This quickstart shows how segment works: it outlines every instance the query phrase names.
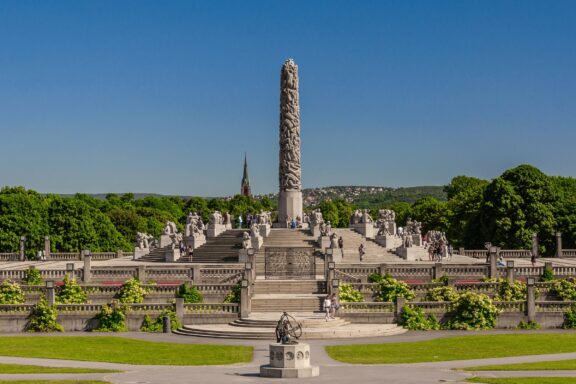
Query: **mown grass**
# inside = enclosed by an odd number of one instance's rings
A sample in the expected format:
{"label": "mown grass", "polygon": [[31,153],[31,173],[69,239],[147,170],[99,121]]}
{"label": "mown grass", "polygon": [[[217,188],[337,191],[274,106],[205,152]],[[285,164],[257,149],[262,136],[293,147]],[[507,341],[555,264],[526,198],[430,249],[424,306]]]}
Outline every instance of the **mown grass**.
{"label": "mown grass", "polygon": [[490,365],[475,367],[469,367],[462,369],[468,371],[520,371],[543,370],[576,370],[576,360],[572,359],[573,360],[548,361],[525,363],[495,365]]}
{"label": "mown grass", "polygon": [[506,378],[487,378],[478,377],[466,379],[467,382],[475,383],[496,384],[576,384],[576,377],[542,377]]}
{"label": "mown grass", "polygon": [[444,361],[477,359],[516,356],[550,354],[555,353],[576,352],[576,334],[572,333],[566,334],[524,334],[485,335],[464,336],[441,338],[427,341],[379,344],[364,344],[327,346],[326,351],[331,358],[342,362],[354,364],[388,364]]}
{"label": "mown grass", "polygon": [[54,367],[40,366],[30,365],[8,364],[0,364],[0,374],[21,374],[52,373],[116,373],[122,371],[114,370],[87,368],[59,367]]}
{"label": "mown grass", "polygon": [[83,380],[22,380],[12,381],[14,380],[6,381],[0,380],[0,384],[111,384],[108,382],[103,381]]}
{"label": "mown grass", "polygon": [[238,346],[199,344],[181,344],[145,341],[120,337],[108,336],[97,337],[77,336],[64,336],[30,337],[0,337],[0,356],[10,356],[72,360],[106,362],[145,365],[221,365],[248,362],[252,360],[253,347]]}

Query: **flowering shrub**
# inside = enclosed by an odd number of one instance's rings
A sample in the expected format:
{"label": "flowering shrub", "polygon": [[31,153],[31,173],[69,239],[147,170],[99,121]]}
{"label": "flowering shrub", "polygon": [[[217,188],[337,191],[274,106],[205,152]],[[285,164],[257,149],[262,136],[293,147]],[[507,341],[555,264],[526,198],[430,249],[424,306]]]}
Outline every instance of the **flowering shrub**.
{"label": "flowering shrub", "polygon": [[404,306],[402,310],[401,317],[399,324],[406,328],[410,330],[436,330],[440,329],[440,324],[434,315],[430,314],[426,316],[421,308],[414,308],[410,306]]}
{"label": "flowering shrub", "polygon": [[499,311],[494,305],[489,297],[484,294],[479,294],[472,292],[465,292],[458,297],[453,303],[452,310],[453,317],[448,324],[448,328],[453,329],[469,330],[490,329],[495,327],[497,318]]}
{"label": "flowering shrub", "polygon": [[363,302],[364,298],[361,292],[355,289],[349,284],[340,284],[339,289],[339,302]]}
{"label": "flowering shrub", "polygon": [[126,281],[121,287],[116,297],[120,303],[143,303],[145,295],[150,291],[142,287],[141,286],[141,282],[137,279],[133,278]]}
{"label": "flowering shrub", "polygon": [[49,305],[43,297],[34,307],[30,315],[28,324],[26,330],[32,332],[63,332],[63,328],[57,321],[57,312],[55,307]]}
{"label": "flowering shrub", "polygon": [[179,329],[182,325],[176,317],[175,311],[172,309],[164,309],[160,314],[153,322],[148,315],[145,316],[140,330],[144,332],[163,332],[163,318],[169,315],[171,324],[171,329]]}
{"label": "flowering shrub", "polygon": [[183,298],[185,303],[200,303],[203,301],[203,297],[201,293],[196,286],[192,285],[183,284],[179,286],[179,287],[176,293],[176,298]]}
{"label": "flowering shrub", "polygon": [[105,304],[102,307],[100,312],[96,316],[99,322],[98,327],[93,330],[100,332],[122,332],[127,331],[127,327],[125,322],[126,318],[126,309],[122,307],[118,307],[114,308],[113,306]]}
{"label": "flowering shrub", "polygon": [[70,279],[65,275],[62,285],[57,293],[56,298],[56,302],[63,304],[82,304],[86,302],[87,298],[86,294],[82,288],[77,282],[74,278]]}
{"label": "flowering shrub", "polygon": [[27,285],[42,285],[43,282],[41,276],[40,271],[32,266],[30,266],[25,272],[23,277],[22,282]]}
{"label": "flowering shrub", "polygon": [[19,284],[15,282],[8,280],[4,280],[0,285],[0,304],[19,304],[24,303],[25,300],[23,292]]}
{"label": "flowering shrub", "polygon": [[403,297],[407,300],[411,300],[415,298],[415,294],[405,282],[399,281],[388,275],[383,276],[379,274],[371,274],[369,280],[378,284],[374,291],[374,295],[375,301],[386,302],[395,302],[398,297]]}
{"label": "flowering shrub", "polygon": [[569,279],[555,281],[552,286],[550,292],[554,295],[565,301],[571,301],[576,300],[576,278],[567,278]]}
{"label": "flowering shrub", "polygon": [[458,294],[453,287],[447,286],[442,286],[438,287],[435,287],[427,291],[425,298],[426,301],[454,301],[458,298]]}
{"label": "flowering shrub", "polygon": [[235,303],[239,304],[241,299],[241,286],[239,282],[227,295],[224,300],[223,303]]}

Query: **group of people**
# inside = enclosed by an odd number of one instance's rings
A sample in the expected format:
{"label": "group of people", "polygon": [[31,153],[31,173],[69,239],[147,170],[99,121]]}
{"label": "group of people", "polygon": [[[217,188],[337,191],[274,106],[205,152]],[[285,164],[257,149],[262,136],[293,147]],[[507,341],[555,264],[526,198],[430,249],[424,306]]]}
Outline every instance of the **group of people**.
{"label": "group of people", "polygon": [[326,296],[323,303],[323,307],[326,315],[325,316],[325,320],[328,321],[331,319],[335,319],[336,315],[337,312],[340,306],[338,296],[334,293]]}

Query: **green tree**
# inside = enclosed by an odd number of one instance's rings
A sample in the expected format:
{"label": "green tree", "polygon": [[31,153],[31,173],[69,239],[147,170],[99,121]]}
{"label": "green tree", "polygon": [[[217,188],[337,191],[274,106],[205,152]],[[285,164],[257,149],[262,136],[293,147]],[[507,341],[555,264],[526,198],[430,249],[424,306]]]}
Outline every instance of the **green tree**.
{"label": "green tree", "polygon": [[414,203],[411,208],[412,219],[422,222],[422,233],[424,234],[429,230],[434,230],[447,231],[449,224],[448,218],[449,216],[449,211],[446,203],[438,201],[438,200],[432,197],[423,197]]}

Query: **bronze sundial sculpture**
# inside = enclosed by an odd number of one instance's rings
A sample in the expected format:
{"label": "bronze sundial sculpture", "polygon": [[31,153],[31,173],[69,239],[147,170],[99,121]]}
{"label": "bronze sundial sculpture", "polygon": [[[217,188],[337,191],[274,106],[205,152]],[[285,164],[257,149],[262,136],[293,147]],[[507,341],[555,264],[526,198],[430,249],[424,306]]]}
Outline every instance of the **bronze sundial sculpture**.
{"label": "bronze sundial sculpture", "polygon": [[295,318],[291,316],[285,311],[280,318],[277,324],[275,332],[276,338],[277,343],[286,344],[298,344],[298,340],[302,334],[302,326]]}

